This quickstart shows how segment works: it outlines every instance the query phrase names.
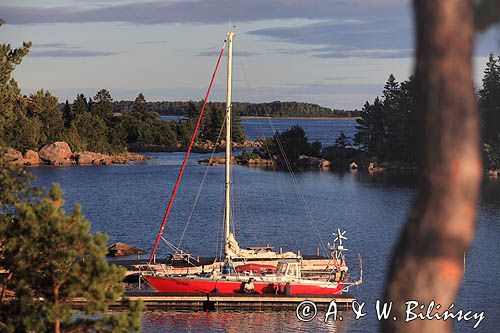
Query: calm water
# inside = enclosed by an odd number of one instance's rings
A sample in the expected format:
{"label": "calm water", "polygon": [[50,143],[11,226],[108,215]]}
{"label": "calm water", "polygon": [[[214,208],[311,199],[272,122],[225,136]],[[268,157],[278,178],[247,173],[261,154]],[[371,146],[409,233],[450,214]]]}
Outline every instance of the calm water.
{"label": "calm water", "polygon": [[282,132],[294,125],[300,125],[305,131],[308,137],[309,141],[320,141],[325,147],[333,144],[342,130],[349,137],[354,138],[356,121],[351,119],[300,119],[282,118],[276,119],[254,118],[243,118],[242,123],[246,134],[250,140],[254,140],[259,137],[271,137],[277,131]]}
{"label": "calm water", "polygon": [[[161,311],[144,313],[143,325],[145,332],[225,332],[293,331],[358,332],[373,331],[377,324],[374,311],[375,300],[380,297],[389,254],[396,240],[414,194],[414,180],[412,176],[383,174],[377,175],[309,171],[295,174],[323,242],[332,241],[331,233],[338,227],[347,229],[349,256],[352,274],[357,275],[357,253],[362,252],[364,259],[364,285],[351,291],[361,301],[366,301],[367,316],[357,321],[346,312],[343,321],[324,324],[320,316],[310,323],[302,323],[297,320],[293,311],[271,312],[237,312],[233,311],[205,312]],[[111,242],[121,241],[146,249],[151,249],[183,157],[182,153],[153,153],[154,160],[128,165],[69,167],[42,167],[30,169],[39,179],[38,184],[46,186],[53,182],[59,182],[66,193],[66,206],[69,210],[77,202],[83,206],[83,212],[92,223],[92,230],[109,233]],[[235,233],[242,246],[270,244],[287,250],[311,253],[320,241],[318,235],[312,231],[311,223],[288,173],[241,166],[234,166]],[[170,240],[179,243],[189,215],[193,213],[180,246],[187,251],[204,256],[220,254],[220,238],[223,214],[223,167],[204,167],[195,162],[206,155],[192,154],[164,235]],[[478,311],[484,310],[486,318],[476,331],[493,332],[500,323],[500,286],[494,278],[500,274],[500,220],[500,182],[487,182],[484,187],[475,243],[467,259],[465,282],[461,291],[458,307]],[[273,125],[285,129],[297,123],[304,127],[310,139],[324,140],[328,145],[343,129],[349,136],[354,130],[354,121],[273,119]],[[261,132],[259,122],[269,124],[265,119],[243,119],[248,136],[259,136]],[[472,331],[473,322],[456,324],[456,331]],[[206,172],[207,176],[200,193],[198,204],[193,210],[193,203]],[[160,245],[159,254],[164,255],[168,253],[166,246]]]}
{"label": "calm water", "polygon": [[[287,130],[294,125],[300,125],[305,131],[308,137],[309,141],[320,141],[325,147],[333,144],[342,130],[346,135],[352,139],[354,137],[356,121],[351,119],[319,119],[296,118],[275,118],[271,119],[267,118],[242,118],[241,121],[245,132],[249,140],[254,140],[263,137],[272,137],[276,131],[281,132]],[[165,121],[176,120],[184,117],[174,116],[164,116],[160,116]]]}

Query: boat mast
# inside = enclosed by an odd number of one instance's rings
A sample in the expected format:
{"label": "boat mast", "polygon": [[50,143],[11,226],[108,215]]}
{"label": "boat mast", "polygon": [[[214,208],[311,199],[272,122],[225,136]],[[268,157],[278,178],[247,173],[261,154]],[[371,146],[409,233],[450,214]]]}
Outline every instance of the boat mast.
{"label": "boat mast", "polygon": [[227,69],[227,84],[226,107],[226,117],[225,121],[226,127],[226,142],[225,165],[225,241],[225,256],[228,257],[229,253],[230,222],[231,214],[230,192],[231,174],[230,170],[231,166],[231,150],[232,146],[231,139],[231,117],[232,77],[232,40],[235,33],[231,31],[227,33],[226,41],[228,46]]}

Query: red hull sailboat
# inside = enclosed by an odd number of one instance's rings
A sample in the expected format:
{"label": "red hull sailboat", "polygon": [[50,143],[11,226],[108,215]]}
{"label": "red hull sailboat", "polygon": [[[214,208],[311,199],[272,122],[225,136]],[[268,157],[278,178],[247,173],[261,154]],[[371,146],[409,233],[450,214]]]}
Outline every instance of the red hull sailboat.
{"label": "red hull sailboat", "polygon": [[[244,286],[246,282],[234,281],[229,281],[206,279],[191,279],[170,277],[161,277],[147,276],[146,279],[158,292],[181,293],[190,293],[207,294],[211,293],[234,294],[239,294],[244,293]],[[288,295],[335,295],[342,294],[343,284],[331,285],[310,285],[295,283],[291,283]],[[275,283],[260,282],[256,283],[254,281],[255,293],[262,294],[284,294],[286,285],[282,285]]]}
{"label": "red hull sailboat", "polygon": [[238,271],[234,270],[228,274],[222,274],[218,272],[209,273],[204,276],[196,275],[190,275],[176,277],[172,276],[145,276],[145,279],[157,290],[161,292],[176,293],[184,293],[207,294],[211,293],[234,294],[240,294],[245,292],[245,284],[252,283],[254,293],[262,294],[313,295],[337,295],[342,293],[344,283],[336,281],[334,276],[330,281],[320,281],[301,278],[300,261],[293,259],[280,260],[275,272],[269,274],[263,273],[254,274],[247,271],[246,274],[240,274]]}
{"label": "red hull sailboat", "polygon": [[[302,256],[290,252],[284,253],[276,253],[266,248],[259,248],[240,249],[233,235],[230,231],[231,215],[231,123],[232,55],[232,42],[235,32],[228,32],[219,56],[199,117],[171,197],[148,264],[151,265],[160,239],[164,239],[162,234],[190,152],[196,136],[210,90],[224,50],[227,43],[227,90],[225,126],[226,130],[225,187],[224,248],[225,260],[218,265],[212,265],[208,273],[203,269],[195,274],[176,274],[174,270],[161,272],[153,269],[143,274],[144,279],[159,292],[186,294],[197,293],[202,294],[213,293],[234,294],[248,292],[263,294],[279,294],[296,295],[300,294],[315,295],[339,295],[350,286],[360,284],[362,280],[354,281],[348,281],[347,268],[342,240],[346,238],[339,228],[333,247],[329,246],[332,257],[327,259],[328,263],[326,274],[328,278],[314,279],[301,272],[305,266]],[[339,245],[334,244],[339,240]]]}
{"label": "red hull sailboat", "polygon": [[301,278],[300,264],[298,260],[292,259],[288,259],[279,261],[275,272],[270,274],[262,273],[254,274],[247,271],[247,274],[241,274],[235,270],[227,274],[222,274],[218,272],[209,273],[204,276],[196,275],[176,276],[145,276],[145,279],[157,290],[161,292],[178,293],[194,293],[205,294],[210,293],[239,294],[245,292],[245,285],[250,282],[253,284],[253,292],[260,294],[280,294],[295,295],[299,294],[318,295],[337,295],[342,293],[344,283],[335,280],[343,280],[341,275],[334,276],[328,281],[320,281]]}

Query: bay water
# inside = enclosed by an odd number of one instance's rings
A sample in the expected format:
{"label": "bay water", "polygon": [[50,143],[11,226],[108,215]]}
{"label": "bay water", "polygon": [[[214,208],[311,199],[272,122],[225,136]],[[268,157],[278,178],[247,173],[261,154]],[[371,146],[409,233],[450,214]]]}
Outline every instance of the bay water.
{"label": "bay water", "polygon": [[[213,312],[179,311],[145,311],[143,319],[143,332],[279,332],[283,331],[370,332],[377,330],[379,324],[376,317],[375,302],[382,297],[384,280],[392,249],[396,242],[415,194],[415,176],[406,174],[380,173],[371,175],[365,172],[299,171],[294,173],[299,189],[295,186],[290,174],[285,171],[236,165],[233,169],[234,231],[241,246],[270,245],[283,250],[313,254],[317,245],[334,241],[332,233],[339,228],[347,230],[348,262],[352,276],[358,277],[358,252],[363,255],[364,284],[349,291],[361,302],[365,302],[366,316],[356,321],[352,312],[342,312],[343,320],[323,322],[323,311],[312,322],[300,322],[293,311],[219,311]],[[184,153],[146,153],[153,159],[126,165],[51,167],[47,166],[28,169],[38,178],[36,184],[47,187],[54,182],[60,183],[65,193],[65,207],[69,212],[75,204],[81,204],[86,218],[92,222],[92,231],[108,233],[111,242],[124,242],[149,251],[152,247],[183,158]],[[164,236],[192,255],[217,256],[221,255],[224,193],[224,168],[201,165],[196,162],[208,155],[191,154]],[[484,181],[474,244],[465,261],[465,278],[455,308],[485,313],[485,318],[475,331],[484,332],[498,331],[500,324],[500,286],[495,279],[500,273],[500,181]],[[331,145],[342,130],[351,138],[355,131],[355,120],[315,119],[278,119],[244,118],[242,122],[249,139],[272,135],[276,130],[283,131],[296,124],[304,128],[310,141],[319,140],[325,145]],[[472,331],[474,322],[461,321],[454,326],[456,331]],[[169,253],[168,247],[161,243],[158,253],[161,258]]]}

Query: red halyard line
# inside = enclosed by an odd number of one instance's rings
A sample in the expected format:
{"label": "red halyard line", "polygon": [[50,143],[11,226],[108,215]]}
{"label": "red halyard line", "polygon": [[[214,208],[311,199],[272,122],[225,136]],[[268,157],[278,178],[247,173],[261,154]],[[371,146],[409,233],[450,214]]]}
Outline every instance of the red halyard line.
{"label": "red halyard line", "polygon": [[205,97],[200,113],[198,117],[196,125],[192,135],[188,149],[185,156],[178,176],[171,196],[163,219],[162,224],[160,229],[152,252],[148,261],[148,265],[150,265],[152,261],[165,227],[174,200],[187,162],[188,158],[196,137],[198,130],[204,111],[215,77],[218,70],[221,59],[226,45],[226,40],[224,40],[224,44],[221,50],[208,88]]}

